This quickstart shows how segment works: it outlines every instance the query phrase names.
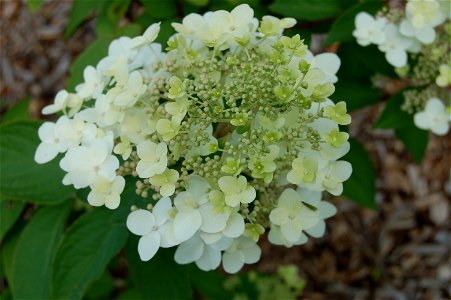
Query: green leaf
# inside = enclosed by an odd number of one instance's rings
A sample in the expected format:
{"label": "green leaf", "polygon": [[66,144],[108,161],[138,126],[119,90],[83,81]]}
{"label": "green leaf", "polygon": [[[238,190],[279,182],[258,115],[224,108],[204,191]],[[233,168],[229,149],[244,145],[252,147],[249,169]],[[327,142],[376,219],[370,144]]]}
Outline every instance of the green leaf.
{"label": "green leaf", "polygon": [[356,140],[351,138],[349,141],[351,145],[350,151],[342,159],[349,162],[352,164],[353,171],[351,177],[344,184],[344,190],[343,194],[361,206],[373,209],[376,209],[375,196],[375,181],[376,179],[374,167],[371,159],[367,152],[361,143]]}
{"label": "green leaf", "polygon": [[347,107],[348,111],[354,111],[361,108],[374,104],[382,100],[382,94],[380,90],[372,87],[370,83],[363,80],[355,79],[343,78],[336,83],[335,87],[336,89],[334,93],[330,98],[335,102],[344,101],[347,103]]}
{"label": "green leaf", "polygon": [[376,122],[374,126],[375,128],[390,129],[398,129],[408,127],[410,127],[412,120],[412,116],[407,113],[401,109],[401,107],[404,101],[403,93],[399,92],[390,98],[387,102],[384,109]]}
{"label": "green leaf", "polygon": [[306,1],[292,0],[277,0],[268,8],[273,12],[279,14],[286,17],[291,17],[295,18],[299,20],[304,20],[313,21],[326,19],[334,17],[338,15],[343,10],[338,0],[310,0]]}
{"label": "green leaf", "polygon": [[34,154],[40,141],[38,137],[38,127],[42,124],[39,122],[16,122],[0,126],[0,194],[3,199],[13,200],[43,204],[57,204],[67,200],[73,191],[70,187],[61,185],[64,173],[59,167],[57,159],[46,164],[40,165],[34,161]]}
{"label": "green leaf", "polygon": [[209,1],[210,0],[186,0],[186,2],[191,3],[189,4],[193,5],[197,7],[200,7],[207,6]]}
{"label": "green leaf", "polygon": [[44,0],[26,0],[28,6],[32,12],[37,12],[41,7],[44,2]]}
{"label": "green leaf", "polygon": [[76,85],[83,82],[83,72],[85,68],[89,65],[96,66],[97,62],[108,54],[108,47],[110,43],[113,39],[113,36],[108,35],[99,37],[82,52],[73,63],[70,68],[70,72],[71,76],[67,85],[69,90],[74,90]]}
{"label": "green leaf", "polygon": [[224,299],[232,299],[233,295],[229,291],[225,290],[224,285],[225,276],[224,276],[217,271],[212,271],[206,272],[201,270],[194,264],[189,264],[189,273],[192,284],[194,289],[207,299],[217,299],[215,300]]}
{"label": "green leaf", "polygon": [[15,299],[48,299],[50,295],[52,272],[52,265],[58,245],[62,237],[64,225],[66,219],[69,213],[70,205],[66,204],[56,206],[44,207],[39,209],[24,229],[17,244],[12,266],[11,283],[13,294]]}
{"label": "green leaf", "polygon": [[118,36],[124,36],[133,37],[137,36],[141,34],[143,30],[142,26],[139,24],[132,23],[125,26],[121,27],[117,29],[116,34]]}
{"label": "green leaf", "polygon": [[384,129],[395,129],[396,136],[401,140],[417,162],[421,162],[428,144],[429,132],[418,128],[414,124],[412,115],[411,115],[400,108],[404,101],[403,91],[391,97],[387,102],[384,109],[373,127]]}
{"label": "green leaf", "polygon": [[144,262],[140,260],[137,250],[138,238],[134,236],[128,240],[125,252],[129,266],[129,270],[131,278],[137,288],[145,299],[192,299],[192,291],[187,270],[187,266],[177,264],[174,260],[174,249],[159,249],[156,255],[149,262]]}
{"label": "green leaf", "polygon": [[25,206],[25,203],[12,201],[8,201],[5,199],[0,199],[0,239],[1,241],[9,230],[14,224],[20,216]]}
{"label": "green leaf", "polygon": [[144,298],[142,297],[140,292],[136,289],[128,289],[123,292],[117,297],[117,300],[144,300]]}
{"label": "green leaf", "polygon": [[87,19],[94,11],[99,10],[103,7],[106,2],[97,0],[74,0],[68,24],[65,31],[65,38],[69,37],[76,31],[77,27]]}
{"label": "green leaf", "polygon": [[378,48],[374,45],[362,47],[354,41],[340,44],[337,54],[341,60],[341,66],[337,76],[342,80],[342,78],[360,78],[369,82],[370,77],[376,73],[380,73],[392,77],[396,77],[393,67],[389,65],[385,58],[384,53],[378,50]]}
{"label": "green leaf", "polygon": [[29,98],[25,98],[16,104],[6,111],[6,113],[2,116],[1,121],[2,125],[8,123],[25,120],[27,121],[30,120],[29,105],[30,107],[30,100]]}
{"label": "green leaf", "polygon": [[155,42],[161,43],[163,46],[164,49],[166,44],[167,46],[167,41],[171,35],[172,35],[176,32],[175,31],[171,24],[172,23],[176,21],[178,21],[174,19],[170,19],[172,20],[166,20],[161,23],[160,27],[160,31],[158,36]]}
{"label": "green leaf", "polygon": [[[159,20],[171,18],[176,16],[177,10],[177,4],[175,0],[142,0],[144,8],[144,14],[152,19]],[[152,25],[149,22],[148,26]]]}
{"label": "green leaf", "polygon": [[382,2],[373,0],[356,4],[343,13],[340,17],[337,18],[333,24],[326,40],[326,44],[330,44],[334,42],[341,42],[350,41],[354,40],[352,33],[355,27],[354,21],[356,16],[359,12],[366,12],[370,14],[375,14],[382,6]]}
{"label": "green leaf", "polygon": [[427,147],[429,136],[429,132],[418,128],[414,124],[412,120],[409,125],[409,126],[402,128],[395,129],[395,133],[398,138],[402,141],[411,154],[415,161],[419,163],[421,162]]}
{"label": "green leaf", "polygon": [[110,0],[106,1],[102,9],[98,10],[98,16],[96,24],[96,30],[99,35],[103,36],[112,34],[115,30],[119,22],[122,18],[126,12],[130,4],[130,0]]}
{"label": "green leaf", "polygon": [[128,235],[128,232],[124,223],[119,221],[115,211],[113,212],[105,208],[98,208],[81,216],[68,230],[60,248],[57,253],[54,266],[52,299],[81,299],[88,285],[101,276],[110,260],[118,253],[125,243]]}
{"label": "green leaf", "polygon": [[21,228],[22,230],[23,225],[18,227],[21,227],[19,228],[15,228],[15,227],[12,229],[13,233],[18,233],[10,236],[7,240],[2,242],[1,253],[2,257],[2,261],[4,274],[5,274],[9,285],[11,285],[10,281],[12,272],[13,260],[16,248],[17,245],[19,240],[20,234],[19,235]]}
{"label": "green leaf", "polygon": [[91,284],[87,290],[84,298],[89,299],[110,299],[113,292],[115,288],[115,285],[114,280],[108,272],[105,272],[102,276]]}

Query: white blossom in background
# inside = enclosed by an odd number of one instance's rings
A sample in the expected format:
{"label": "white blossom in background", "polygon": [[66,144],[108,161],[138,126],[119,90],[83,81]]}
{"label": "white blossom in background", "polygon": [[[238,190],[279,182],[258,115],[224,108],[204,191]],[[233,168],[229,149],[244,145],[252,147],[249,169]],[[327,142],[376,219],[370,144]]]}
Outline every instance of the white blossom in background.
{"label": "white blossom in background", "polygon": [[390,24],[385,27],[385,39],[384,43],[379,44],[379,50],[385,53],[386,60],[393,66],[399,68],[405,66],[407,63],[408,58],[407,54],[407,50],[411,47],[412,43],[411,39],[406,37],[401,34],[398,27],[394,25]]}
{"label": "white blossom in background", "polygon": [[[341,60],[333,53],[312,54],[299,35],[291,37],[283,36],[283,30],[295,26],[296,19],[265,16],[259,21],[250,6],[243,4],[230,11],[219,11],[188,15],[181,22],[172,24],[176,31],[164,46],[155,42],[160,30],[160,23],[152,24],[140,37],[121,37],[111,42],[106,56],[95,66],[87,66],[84,71],[84,81],[77,86],[74,93],[63,90],[56,95],[54,103],[44,108],[43,114],[62,113],[56,122],[45,122],[39,129],[40,144],[35,153],[37,163],[46,163],[61,154],[60,166],[66,173],[63,183],[77,188],[89,188],[88,204],[115,209],[122,206],[132,206],[126,224],[131,233],[139,236],[138,253],[143,262],[152,259],[160,248],[177,247],[174,259],[179,264],[195,263],[200,269],[208,271],[222,266],[226,272],[236,273],[246,264],[252,264],[260,259],[261,251],[257,243],[266,227],[270,227],[269,239],[272,243],[289,247],[305,243],[309,237],[318,237],[325,233],[324,220],[335,213],[334,207],[321,199],[321,192],[327,191],[334,195],[341,195],[343,182],[349,178],[352,169],[349,163],[340,160],[349,150],[349,134],[340,131],[339,125],[347,125],[352,121],[344,102],[333,103],[329,98],[334,92]],[[377,20],[364,25],[359,34],[371,42],[383,43],[380,32],[384,32],[386,23]],[[133,189],[143,198],[150,198],[145,206],[135,202],[133,197],[121,195],[130,181],[127,177],[135,177]]]}
{"label": "white blossom in background", "polygon": [[380,45],[386,41],[385,28],[387,24],[387,19],[382,17],[377,17],[375,18],[369,14],[365,12],[361,12],[356,15],[355,22],[355,29],[353,32],[354,37],[356,38],[359,45],[363,46],[367,46],[373,44]]}
{"label": "white blossom in background", "polygon": [[414,123],[418,128],[427,129],[438,135],[445,135],[449,129],[449,100],[449,93],[448,88],[451,83],[451,69],[449,51],[451,9],[449,1],[431,0],[408,0],[399,8],[386,7],[373,16],[365,12],[359,12],[355,18],[355,28],[353,35],[361,46],[377,45],[379,50],[383,52],[388,63],[394,67],[396,73],[416,89],[407,89],[403,92],[404,96],[404,102],[401,108],[408,113],[414,115]]}
{"label": "white blossom in background", "polygon": [[434,134],[441,135],[446,135],[449,130],[451,118],[451,113],[446,108],[441,100],[437,98],[431,98],[427,103],[424,111],[417,112],[414,116],[414,120],[415,124],[418,128],[431,130]]}

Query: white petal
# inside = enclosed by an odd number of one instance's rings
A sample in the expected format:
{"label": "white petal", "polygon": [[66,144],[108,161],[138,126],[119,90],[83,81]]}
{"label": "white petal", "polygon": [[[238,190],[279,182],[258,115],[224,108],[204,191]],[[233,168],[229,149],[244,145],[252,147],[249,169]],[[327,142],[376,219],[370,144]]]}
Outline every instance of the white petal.
{"label": "white petal", "polygon": [[228,214],[222,213],[216,213],[213,211],[213,207],[211,203],[208,203],[201,206],[199,210],[202,216],[202,226],[199,228],[203,231],[207,233],[214,233],[222,231],[226,227],[228,216]]}
{"label": "white petal", "polygon": [[308,228],[310,228],[317,224],[320,218],[319,215],[318,211],[314,211],[310,209],[305,206],[303,206],[303,207],[299,214],[299,220],[301,221],[302,227],[303,229]]}
{"label": "white petal", "polygon": [[200,227],[202,223],[202,218],[200,212],[197,210],[193,210],[188,212],[178,212],[174,220],[174,233],[176,238],[180,241],[185,241],[192,237]]}
{"label": "white petal", "polygon": [[105,200],[105,206],[110,209],[115,209],[119,206],[120,202],[120,195],[117,193],[113,193],[109,195],[108,195]]}
{"label": "white petal", "polygon": [[272,210],[269,217],[271,222],[276,225],[281,225],[286,223],[288,219],[288,213],[286,209],[284,208],[280,208],[280,207]]}
{"label": "white petal", "polygon": [[152,213],[146,210],[142,209],[138,209],[130,213],[128,216],[126,224],[127,224],[127,227],[133,234],[142,236],[146,235],[151,232],[153,227],[155,224],[155,219]]}
{"label": "white petal", "polygon": [[304,244],[308,241],[308,237],[303,233],[301,233],[301,236],[298,241],[295,242],[294,245],[300,245]]}
{"label": "white petal", "polygon": [[39,127],[38,131],[38,135],[41,140],[41,141],[45,141],[52,140],[55,138],[55,130],[56,124],[51,122],[45,122]]}
{"label": "white petal", "polygon": [[299,194],[301,198],[302,202],[307,203],[311,205],[316,206],[320,203],[322,195],[322,193],[321,192],[308,189],[304,188],[299,188],[297,191]]}
{"label": "white petal", "polygon": [[408,20],[404,19],[400,24],[399,30],[401,34],[405,35],[403,36],[412,37],[414,34],[414,29],[413,27]]}
{"label": "white petal", "polygon": [[439,135],[446,135],[449,130],[449,125],[447,121],[445,122],[438,122],[434,124],[435,125],[431,127],[431,130],[434,134]]}
{"label": "white petal", "polygon": [[374,22],[374,18],[369,14],[365,12],[361,12],[357,14],[355,21],[355,26],[358,28],[366,28],[372,26],[372,25]]}
{"label": "white petal", "polygon": [[223,258],[222,263],[224,270],[228,273],[233,274],[237,272],[243,267],[244,263],[244,257],[241,251],[236,251],[234,252],[226,252],[223,254]]}
{"label": "white petal", "polygon": [[223,237],[216,242],[210,245],[211,248],[221,251],[223,251],[229,248],[231,244],[232,244],[234,240],[230,238],[226,237]]}
{"label": "white petal", "polygon": [[157,202],[152,211],[153,214],[155,218],[155,222],[157,226],[161,226],[168,218],[168,213],[171,208],[172,208],[172,204],[170,198],[166,197],[163,197]]}
{"label": "white petal", "polygon": [[200,235],[202,239],[205,243],[209,245],[218,242],[223,236],[224,235],[220,232],[215,233],[211,233],[201,232]]}
{"label": "white petal", "polygon": [[223,232],[225,236],[229,237],[230,238],[234,238],[238,237],[243,233],[245,229],[245,225],[243,217],[238,213],[233,213],[229,218],[228,222],[227,220],[227,225]]}
{"label": "white petal", "polygon": [[414,122],[417,127],[421,129],[429,129],[430,127],[430,120],[428,114],[424,111],[423,111],[416,113],[414,116]]}
{"label": "white petal", "polygon": [[140,257],[142,261],[147,261],[151,259],[156,253],[158,250],[160,246],[160,235],[157,231],[152,231],[151,233],[140,238],[138,245],[138,250]]}
{"label": "white petal", "polygon": [[330,53],[321,53],[323,54],[316,55],[314,58],[315,64],[327,74],[333,75],[337,73],[340,67],[341,62],[339,58],[336,54]]}
{"label": "white petal", "polygon": [[201,177],[202,176],[193,175],[189,177],[188,182],[188,190],[195,195],[200,195],[206,193],[211,188],[210,185],[207,180]]}
{"label": "white petal", "polygon": [[333,163],[333,165],[330,174],[331,177],[339,181],[339,182],[343,182],[347,180],[351,176],[352,172],[352,166],[349,162],[345,161],[337,161]]}
{"label": "white petal", "polygon": [[426,106],[425,110],[426,110],[428,114],[435,115],[443,114],[445,111],[446,110],[444,105],[441,100],[440,100],[437,98],[432,98],[427,102]]}
{"label": "white petal", "polygon": [[400,67],[398,68],[405,66],[407,62],[407,54],[405,50],[401,49],[397,48],[399,49],[395,49],[387,51],[385,56],[388,62],[395,67]]}
{"label": "white petal", "polygon": [[164,196],[168,197],[173,195],[175,191],[175,185],[173,184],[164,184],[160,189],[160,193],[163,197]]}
{"label": "white petal", "polygon": [[293,221],[289,221],[281,226],[281,232],[285,239],[291,243],[293,243],[297,241],[300,238],[301,232],[302,227],[298,228],[300,226],[295,226],[294,222]]}
{"label": "white petal", "polygon": [[167,222],[157,228],[160,233],[161,239],[161,243],[160,247],[167,248],[180,244],[180,241],[179,241],[175,238],[173,222]]}
{"label": "white petal", "polygon": [[254,246],[248,247],[242,250],[244,255],[244,262],[248,264],[256,263],[260,258],[261,256],[261,251],[260,247],[256,244],[252,245]]}
{"label": "white petal", "polygon": [[311,236],[317,238],[319,238],[323,236],[325,232],[325,222],[322,220],[320,220],[315,226],[304,230]]}
{"label": "white petal", "polygon": [[47,143],[45,142],[40,144],[36,150],[35,154],[34,159],[37,163],[42,164],[46,163],[54,159],[58,154],[58,152],[57,145],[51,143]]}
{"label": "white petal", "polygon": [[337,211],[336,207],[332,204],[328,202],[325,201],[321,201],[318,206],[319,214],[323,219],[329,218],[335,215]]}
{"label": "white petal", "polygon": [[427,26],[420,29],[417,29],[415,33],[415,37],[424,44],[428,44],[432,43],[435,39],[436,35],[435,30],[431,27],[427,27]]}
{"label": "white petal", "polygon": [[197,260],[202,256],[204,249],[204,244],[197,234],[195,236],[179,245],[175,253],[174,260],[179,264],[187,264],[193,262]]}
{"label": "white petal", "polygon": [[275,245],[284,245],[285,243],[284,239],[278,226],[273,226],[269,232],[268,237],[269,242]]}
{"label": "white petal", "polygon": [[217,250],[215,250],[208,246],[205,246],[202,256],[197,260],[196,259],[196,264],[201,270],[206,271],[214,270],[215,269],[220,265],[221,261],[221,252]]}
{"label": "white petal", "polygon": [[87,202],[92,206],[101,206],[105,204],[105,194],[96,192],[95,191],[91,191],[88,195]]}

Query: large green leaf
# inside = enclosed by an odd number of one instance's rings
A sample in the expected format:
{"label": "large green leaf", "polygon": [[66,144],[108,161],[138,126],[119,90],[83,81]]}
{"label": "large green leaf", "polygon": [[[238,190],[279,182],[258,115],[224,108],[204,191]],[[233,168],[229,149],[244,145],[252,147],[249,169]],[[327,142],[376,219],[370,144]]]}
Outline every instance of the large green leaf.
{"label": "large green leaf", "polygon": [[425,130],[422,130],[416,127],[411,120],[409,126],[403,128],[395,129],[395,133],[398,138],[402,141],[411,154],[415,161],[421,162],[427,147],[429,136],[429,132]]}
{"label": "large green leaf", "polygon": [[371,159],[361,143],[356,140],[351,138],[349,141],[351,145],[350,151],[342,158],[352,164],[353,172],[350,178],[344,184],[344,190],[343,194],[358,204],[362,206],[374,209],[376,208],[375,197],[375,181],[376,179],[374,167]]}
{"label": "large green leaf", "polygon": [[310,0],[306,1],[294,0],[277,0],[269,7],[272,12],[288,17],[292,17],[301,20],[305,20],[312,21],[326,19],[334,17],[340,14],[342,8],[340,1],[336,0]]}
{"label": "large green leaf", "polygon": [[109,299],[115,288],[115,284],[114,280],[110,274],[108,273],[110,272],[105,272],[102,276],[91,284],[88,288],[84,297],[86,299]]}
{"label": "large green leaf", "polygon": [[129,266],[130,275],[135,285],[145,299],[192,299],[192,291],[187,270],[187,266],[177,264],[174,260],[174,253],[173,249],[159,249],[156,255],[150,261],[146,262],[141,261],[138,255],[137,249],[138,239],[134,237],[129,239],[126,248],[126,255]]}
{"label": "large green leaf", "polygon": [[73,190],[71,188],[62,185],[62,180],[65,173],[59,168],[57,159],[49,163],[42,165],[37,164],[34,160],[34,154],[39,142],[37,130],[41,123],[37,122],[17,122],[0,126],[0,194],[3,199],[31,202],[42,204],[57,204],[66,200],[71,194]]}
{"label": "large green leaf", "polygon": [[75,86],[83,82],[83,72],[86,67],[90,65],[95,67],[98,61],[104,57],[108,54],[108,47],[110,43],[113,39],[113,35],[107,35],[99,37],[82,52],[73,63],[70,68],[70,72],[71,76],[67,85],[69,90],[74,90]]}
{"label": "large green leaf", "polygon": [[74,0],[72,6],[71,13],[68,24],[65,31],[65,37],[67,38],[71,36],[76,30],[78,26],[86,20],[93,12],[102,8],[107,1],[93,0]]}
{"label": "large green leaf", "polygon": [[89,284],[100,277],[104,272],[107,265],[112,258],[118,253],[125,243],[128,235],[128,232],[123,221],[121,222],[116,211],[112,211],[105,208],[97,208],[90,212],[83,215],[69,228],[57,253],[54,265],[53,284],[52,299],[81,299]]}
{"label": "large green leaf", "polygon": [[397,129],[401,128],[410,127],[412,123],[412,116],[408,114],[408,113],[401,109],[401,107],[404,101],[404,97],[402,92],[400,92],[391,97],[387,102],[384,109],[376,122],[374,126],[377,128],[390,129]]}
{"label": "large green leaf", "polygon": [[337,82],[335,86],[336,89],[334,93],[330,98],[336,102],[343,101],[347,102],[347,107],[348,111],[353,111],[376,103],[382,99],[382,94],[380,90],[373,88],[369,82],[365,80],[361,79],[343,78]]}
{"label": "large green leaf", "polygon": [[47,299],[50,297],[53,260],[63,233],[64,224],[69,212],[70,206],[66,203],[58,206],[41,207],[31,219],[21,234],[16,248],[12,266],[12,272],[10,281],[15,299]]}
{"label": "large green leaf", "polygon": [[111,34],[115,31],[118,24],[126,12],[130,4],[130,0],[110,0],[103,3],[105,3],[102,8],[98,10],[98,16],[96,24],[96,30],[98,34],[102,36]]}
{"label": "large green leaf", "polygon": [[25,98],[7,110],[3,116],[1,117],[1,121],[2,125],[8,123],[19,121],[26,121],[30,120],[29,105],[30,107],[30,100],[29,98]]}
{"label": "large green leaf", "polygon": [[360,78],[370,82],[370,78],[376,73],[380,73],[392,77],[396,77],[393,67],[386,61],[384,53],[379,51],[377,47],[373,45],[365,47],[360,46],[354,41],[340,44],[337,54],[341,60],[341,66],[337,76],[341,80],[344,78]]}
{"label": "large green leaf", "polygon": [[396,136],[401,140],[417,162],[421,161],[427,147],[429,134],[428,131],[422,130],[416,127],[413,121],[413,116],[401,109],[404,99],[403,92],[399,92],[393,96],[388,100],[384,109],[373,127],[384,129],[395,129]]}
{"label": "large green leaf", "polygon": [[224,299],[232,299],[233,295],[229,291],[224,288],[224,281],[226,277],[224,276],[216,270],[207,272],[200,270],[194,263],[189,266],[189,274],[193,287],[197,292],[203,296],[208,299],[217,299],[215,300]]}
{"label": "large green leaf", "polygon": [[9,285],[11,286],[10,280],[12,276],[12,269],[15,251],[17,245],[19,240],[21,229],[24,227],[22,223],[19,226],[15,227],[10,231],[15,234],[10,234],[8,239],[6,241],[2,241],[2,245],[0,249],[2,257],[1,261],[2,265],[2,270],[7,279]]}
{"label": "large green leaf", "polygon": [[20,216],[25,206],[25,203],[14,201],[8,201],[5,199],[0,199],[0,240],[2,240],[6,234]]}
{"label": "large green leaf", "polygon": [[160,20],[175,17],[177,13],[177,0],[167,0],[163,1],[159,0],[140,0],[143,4],[144,8],[144,15],[152,19]]}
{"label": "large green leaf", "polygon": [[326,40],[326,44],[330,44],[334,42],[341,42],[354,40],[352,33],[355,27],[354,23],[355,17],[359,12],[366,12],[370,14],[376,13],[382,6],[382,1],[377,1],[372,0],[356,4],[343,13],[340,17],[337,18],[333,24]]}

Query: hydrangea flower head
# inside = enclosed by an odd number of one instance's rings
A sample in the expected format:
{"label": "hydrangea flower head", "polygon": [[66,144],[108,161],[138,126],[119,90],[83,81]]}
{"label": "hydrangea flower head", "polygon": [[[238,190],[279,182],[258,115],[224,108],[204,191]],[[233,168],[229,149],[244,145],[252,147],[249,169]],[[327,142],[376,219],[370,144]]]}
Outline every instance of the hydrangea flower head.
{"label": "hydrangea flower head", "polygon": [[230,12],[220,11],[188,15],[179,23],[172,24],[177,32],[167,41],[167,48],[154,42],[159,32],[159,24],[153,24],[141,36],[133,38],[122,37],[111,43],[108,55],[95,66],[86,67],[84,80],[72,95],[64,91],[58,94],[56,102],[45,109],[46,113],[61,112],[65,114],[55,123],[45,122],[38,133],[42,141],[36,152],[36,162],[44,163],[56,157],[58,153],[65,153],[60,165],[67,174],[63,182],[76,188],[91,187],[88,202],[113,209],[120,205],[120,196],[125,184],[124,176],[135,176],[138,195],[145,197],[152,196],[147,207],[132,210],[127,220],[129,230],[140,237],[138,251],[142,260],[150,260],[161,247],[178,246],[174,259],[181,264],[194,263],[203,270],[212,270],[222,265],[226,272],[237,273],[244,265],[257,262],[262,254],[257,242],[266,229],[271,227],[270,240],[276,244],[290,246],[303,243],[311,236],[318,237],[324,233],[324,219],[335,214],[333,205],[321,200],[322,190],[338,196],[342,191],[342,183],[350,177],[351,164],[339,160],[349,149],[348,134],[339,131],[339,125],[348,125],[351,120],[344,102],[334,103],[327,98],[334,92],[341,60],[331,52],[313,56],[300,35],[284,36],[282,31],[297,24],[294,19],[266,16],[260,21],[255,18],[253,10],[243,3]]}

